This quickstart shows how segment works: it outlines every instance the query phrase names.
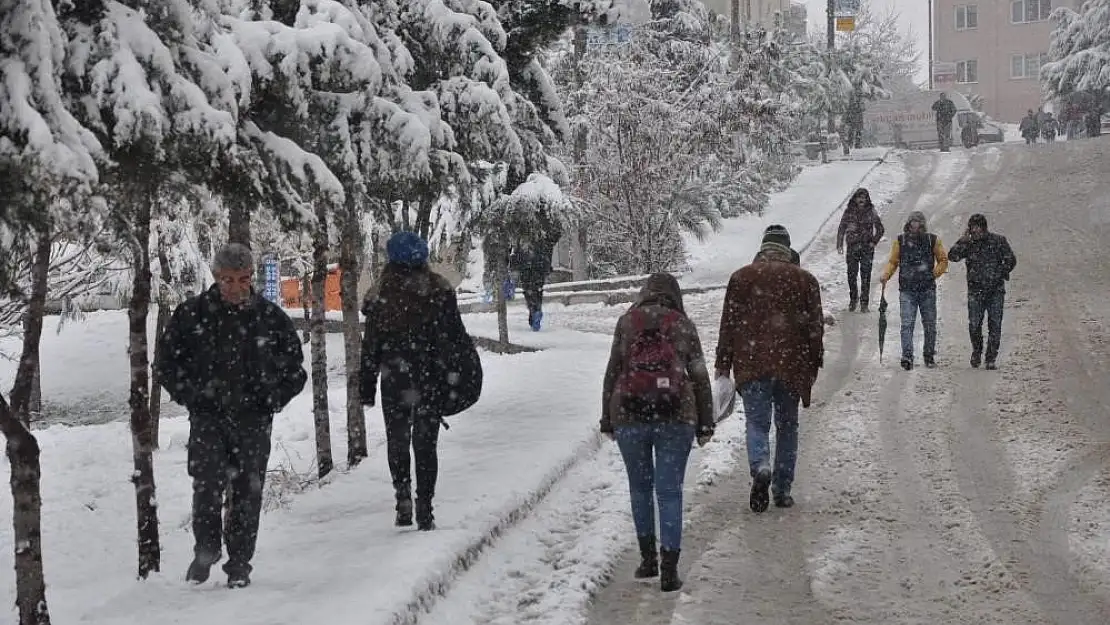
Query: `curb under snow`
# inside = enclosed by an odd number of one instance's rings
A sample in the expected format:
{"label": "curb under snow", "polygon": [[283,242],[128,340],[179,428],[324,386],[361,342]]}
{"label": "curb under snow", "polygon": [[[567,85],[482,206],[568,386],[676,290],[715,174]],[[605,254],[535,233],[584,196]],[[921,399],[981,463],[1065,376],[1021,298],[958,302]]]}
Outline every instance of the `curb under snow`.
{"label": "curb under snow", "polygon": [[401,612],[395,614],[390,621],[391,625],[417,625],[421,615],[429,612],[439,598],[446,595],[458,578],[475,564],[486,550],[497,542],[500,537],[524,520],[551,492],[571,470],[585,460],[594,456],[601,448],[602,436],[598,433],[578,447],[572,455],[563,461],[542,480],[538,488],[525,496],[517,504],[510,504],[485,533],[460,551],[448,569],[432,576],[416,590]]}

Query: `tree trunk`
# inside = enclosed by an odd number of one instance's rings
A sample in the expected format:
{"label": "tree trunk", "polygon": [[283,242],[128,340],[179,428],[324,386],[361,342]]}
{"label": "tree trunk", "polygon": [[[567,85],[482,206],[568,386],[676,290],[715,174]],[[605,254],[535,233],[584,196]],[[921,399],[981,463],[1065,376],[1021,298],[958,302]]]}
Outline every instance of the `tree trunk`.
{"label": "tree trunk", "polygon": [[[160,414],[162,394],[161,383],[157,369],[152,366],[151,371],[151,386],[149,407],[152,449],[159,449],[160,431]],[[159,302],[157,316],[155,342],[154,362],[157,362],[161,354],[160,350],[159,341],[172,314],[169,306]]]}
{"label": "tree trunk", "polygon": [[311,324],[311,312],[312,308],[311,303],[313,299],[312,295],[313,289],[311,278],[311,274],[306,272],[302,279],[301,292],[301,302],[304,320],[305,320],[305,328],[303,334],[303,343],[306,344],[310,342]]}
{"label": "tree trunk", "polygon": [[[160,431],[160,415],[162,392],[161,384],[157,368],[151,367],[150,399],[149,406],[151,429],[151,440],[153,449],[159,449]],[[160,355],[160,349],[159,342],[172,314],[170,307],[163,301],[159,301],[156,325],[154,362],[158,362]],[[169,285],[172,279],[165,245],[160,239],[158,244],[160,267],[160,279],[162,285]]]}
{"label": "tree trunk", "polygon": [[132,478],[135,488],[137,519],[138,577],[145,580],[151,572],[160,571],[160,546],[153,464],[153,431],[150,410],[149,368],[147,323],[151,297],[150,238],[152,197],[147,193],[139,193],[132,197],[134,216],[132,234],[134,238],[132,295],[129,304],[129,354],[131,377],[129,400],[131,412],[130,425],[133,443],[133,457],[134,469]]}
{"label": "tree trunk", "polygon": [[41,526],[41,480],[40,449],[36,439],[0,396],[0,429],[6,436],[6,452],[11,468],[10,483],[13,500],[13,532],[14,560],[16,575],[16,603],[19,616],[18,625],[51,625],[46,596],[46,587],[44,573]]}
{"label": "tree trunk", "polygon": [[240,243],[250,247],[251,243],[251,235],[250,231],[251,223],[251,215],[247,204],[244,200],[232,198],[228,203],[228,243]]}
{"label": "tree trunk", "polygon": [[29,405],[29,420],[32,422],[39,420],[43,409],[41,385],[41,358],[36,364],[34,375],[32,382],[32,390]]}
{"label": "tree trunk", "polygon": [[495,297],[498,322],[499,341],[503,346],[507,347],[509,343],[507,312],[507,302],[504,285],[509,275],[505,246],[498,242],[491,246],[491,249],[496,251],[494,262],[495,272]]}
{"label": "tree trunk", "polygon": [[363,458],[368,457],[366,422],[361,402],[359,382],[360,376],[361,336],[359,318],[359,301],[358,284],[361,266],[359,255],[362,235],[356,207],[351,203],[346,216],[340,250],[341,292],[347,389],[346,398],[348,445],[348,467],[357,466]]}
{"label": "tree trunk", "polygon": [[330,427],[327,372],[325,290],[328,273],[328,239],[327,216],[322,202],[317,210],[318,225],[314,240],[314,257],[311,332],[312,381],[313,389],[313,409],[315,425],[318,467],[318,475],[322,478],[333,470],[333,460]]}
{"label": "tree trunk", "polygon": [[36,251],[31,270],[32,285],[25,326],[22,352],[9,404],[0,397],[0,429],[7,440],[6,451],[11,468],[10,483],[13,500],[13,538],[16,579],[16,602],[19,615],[19,625],[49,625],[51,621],[47,605],[43,560],[41,525],[41,479],[40,448],[29,428],[29,411],[38,364],[47,286],[51,239],[47,230],[41,230],[38,236]]}
{"label": "tree trunk", "polygon": [[25,315],[23,347],[11,395],[11,411],[23,424],[26,428],[30,429],[31,407],[35,375],[39,367],[40,347],[48,286],[48,277],[50,256],[52,241],[49,230],[43,229],[37,233],[36,248],[31,268],[31,290]]}

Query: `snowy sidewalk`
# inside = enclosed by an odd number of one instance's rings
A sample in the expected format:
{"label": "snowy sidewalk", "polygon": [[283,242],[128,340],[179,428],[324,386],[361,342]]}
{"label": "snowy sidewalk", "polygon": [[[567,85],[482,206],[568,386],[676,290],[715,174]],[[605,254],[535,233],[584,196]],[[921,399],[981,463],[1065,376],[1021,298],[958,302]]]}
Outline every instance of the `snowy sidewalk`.
{"label": "snowy sidewalk", "polygon": [[787,189],[771,196],[769,205],[762,216],[744,216],[724,220],[722,230],[712,234],[703,242],[698,242],[691,237],[687,239],[687,253],[690,270],[682,276],[683,287],[705,285],[724,285],[733,271],[750,262],[759,249],[765,227],[772,224],[782,224],[790,233],[794,248],[802,254],[830,219],[836,216],[854,191],[873,169],[880,165],[879,160],[857,161],[833,161],[825,165],[806,167]]}
{"label": "snowy sidewalk", "polygon": [[[573,462],[596,449],[600,387],[609,349],[609,337],[563,331],[534,335],[519,324],[512,332],[560,348],[508,357],[482,353],[487,385],[477,407],[450,421],[452,428],[441,433],[440,476],[436,501],[438,531],[427,533],[393,527],[393,496],[385,460],[380,410],[368,411],[371,457],[353,472],[336,476],[323,488],[310,487],[296,497],[267,497],[278,509],[264,514],[253,586],[243,592],[222,589],[223,574],[214,569],[213,582],[191,588],[182,580],[193,546],[188,524],[191,486],[185,470],[186,420],[169,418],[162,425],[167,446],[155,458],[163,547],[163,573],[146,582],[134,582],[134,495],[130,484],[131,438],[124,423],[79,427],[54,427],[38,432],[43,449],[44,547],[50,609],[58,622],[90,622],[104,625],[154,622],[289,625],[324,622],[330,625],[392,623],[405,618],[442,587],[459,568],[467,566],[496,534],[544,495]],[[284,466],[304,475],[312,470],[314,443],[310,394],[304,393],[276,419],[271,469]],[[343,387],[332,389],[332,424],[336,458],[346,457]],[[0,582],[14,604],[14,582],[12,566],[0,566]],[[0,553],[11,553],[11,531],[0,532]],[[0,518],[11,514],[11,498],[0,498]]]}

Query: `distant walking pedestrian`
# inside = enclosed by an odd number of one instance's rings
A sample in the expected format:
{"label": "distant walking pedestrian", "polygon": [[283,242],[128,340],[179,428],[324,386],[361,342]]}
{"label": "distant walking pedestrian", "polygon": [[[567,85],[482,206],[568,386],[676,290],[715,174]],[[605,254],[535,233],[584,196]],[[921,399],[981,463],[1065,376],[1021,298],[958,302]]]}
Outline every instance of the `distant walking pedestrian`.
{"label": "distant walking pedestrian", "polygon": [[938,99],[932,106],[935,115],[938,138],[938,145],[941,152],[949,152],[950,148],[952,133],[952,122],[957,112],[955,105],[948,97],[946,93],[941,93]]}
{"label": "distant walking pedestrian", "polygon": [[[660,588],[665,592],[680,590],[683,583],[677,572],[682,533],[683,484],[687,462],[694,439],[703,446],[715,433],[711,384],[696,327],[685,314],[679,282],[671,275],[660,273],[648,277],[637,302],[618,320],[603,385],[601,432],[616,439],[627,471],[633,517],[642,559],[634,577],[645,578],[660,575]],[[656,551],[656,504],[659,518],[659,558]]]}
{"label": "distant walking pedestrian", "polygon": [[917,315],[920,310],[924,334],[923,360],[927,368],[936,367],[935,357],[937,324],[936,291],[936,280],[947,271],[948,257],[938,236],[928,232],[926,217],[921,211],[915,211],[910,214],[903,231],[892,244],[890,258],[880,280],[884,286],[897,269],[899,276],[902,357],[901,366],[908,371],[914,367],[914,345],[913,338]]}
{"label": "distant walking pedestrian", "polygon": [[[747,452],[752,481],[749,505],[754,512],[762,513],[768,508],[772,492],[776,507],[788,508],[794,505],[792,494],[798,446],[799,402],[806,408],[810,405],[812,387],[823,364],[824,321],[819,283],[813,275],[792,262],[790,249],[772,237],[765,237],[760,258],[737,271],[729,279],[722,312],[715,366],[717,378],[731,376],[741,396],[747,421]],[[776,447],[772,466],[769,442],[772,420],[776,431]]]}
{"label": "distant walking pedestrian", "polygon": [[[192,526],[195,542],[193,560],[185,576],[189,582],[202,583],[209,579],[210,567],[220,560],[222,543],[227,542],[228,560],[224,566],[230,588],[249,586],[263,500],[263,488],[271,446],[272,417],[302,391],[307,381],[301,345],[292,321],[284,311],[255,292],[252,287],[254,263],[250,248],[232,243],[217,253],[212,268],[217,283],[205,292],[179,305],[160,339],[157,366],[161,383],[173,400],[189,410],[188,472],[193,480]],[[222,515],[225,492],[230,484],[230,512],[225,535]]]}
{"label": "distant walking pedestrian", "polygon": [[[456,401],[457,395],[480,392],[480,363],[473,360],[458,362],[444,352],[453,345],[466,345],[469,341],[458,307],[455,291],[447,280],[428,268],[428,244],[415,233],[401,232],[392,236],[387,244],[388,261],[375,291],[368,295],[364,304],[365,330],[362,342],[360,392],[363,405],[375,406],[379,376],[381,380],[382,407],[387,444],[388,463],[395,494],[395,526],[411,526],[413,522],[412,469],[415,455],[416,483],[415,518],[419,530],[435,530],[433,503],[438,475],[438,438],[447,400]],[[476,389],[472,383],[452,386],[452,380],[478,380]],[[478,399],[475,393],[466,405]]]}
{"label": "distant walking pedestrian", "polygon": [[885,233],[885,229],[866,188],[860,188],[854,193],[845,210],[837,234],[837,253],[843,253],[847,244],[846,262],[850,300],[849,311],[855,311],[858,303],[861,312],[868,312],[871,278],[875,248]]}
{"label": "distant walking pedestrian", "polygon": [[1025,140],[1027,145],[1035,144],[1040,133],[1037,116],[1032,109],[1029,109],[1026,116],[1019,122],[1019,131]]}
{"label": "distant walking pedestrian", "polygon": [[996,362],[1000,346],[1006,283],[1017,264],[1017,259],[1006,237],[988,230],[986,217],[981,214],[974,214],[969,218],[967,231],[948,252],[948,257],[951,262],[967,261],[967,285],[969,330],[972,349],[971,366],[977,368],[982,362],[984,344],[982,328],[985,315],[987,319],[988,331],[985,358],[986,368],[990,370],[996,369]]}
{"label": "distant walking pedestrian", "polygon": [[544,287],[553,269],[553,257],[555,248],[562,236],[562,231],[558,224],[543,218],[545,225],[533,236],[525,238],[516,245],[510,256],[510,267],[518,272],[528,311],[528,323],[532,330],[537,332],[542,328]]}

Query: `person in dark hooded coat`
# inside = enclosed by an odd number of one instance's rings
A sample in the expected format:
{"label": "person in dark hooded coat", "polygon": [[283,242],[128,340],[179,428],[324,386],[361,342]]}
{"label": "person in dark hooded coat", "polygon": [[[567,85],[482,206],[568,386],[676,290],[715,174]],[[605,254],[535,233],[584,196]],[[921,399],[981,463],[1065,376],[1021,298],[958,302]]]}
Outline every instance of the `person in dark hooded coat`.
{"label": "person in dark hooded coat", "polygon": [[855,311],[858,303],[861,312],[867,313],[875,248],[884,235],[885,229],[866,188],[860,188],[854,193],[845,210],[838,229],[836,246],[838,253],[843,253],[847,244],[846,260],[850,300],[849,311]]}
{"label": "person in dark hooded coat", "polygon": [[969,218],[967,231],[948,252],[948,257],[951,262],[967,261],[967,282],[969,329],[972,347],[971,366],[976,368],[981,365],[983,354],[983,320],[987,316],[988,334],[985,357],[987,369],[995,369],[1000,345],[1005,295],[1005,285],[1017,263],[1017,259],[1006,237],[988,230],[986,217],[981,214],[974,214]]}
{"label": "person in dark hooded coat", "polygon": [[[686,315],[678,280],[670,274],[658,273],[650,276],[643,287],[638,301],[617,322],[609,361],[603,382],[601,432],[616,439],[627,470],[634,521],[642,560],[634,575],[638,578],[660,576],[660,588],[666,593],[683,587],[677,573],[682,533],[683,482],[687,462],[695,437],[699,445],[707,444],[714,432],[713,402],[710,379],[696,327]],[[652,337],[663,340],[652,353],[657,359],[670,357],[669,367],[653,369],[648,378],[650,388],[675,389],[668,410],[660,410],[643,402],[635,381],[646,372],[638,364],[638,346]],[[660,550],[656,552],[656,505],[658,503]]]}
{"label": "person in dark hooded coat", "polygon": [[[443,416],[442,405],[451,390],[447,385],[440,347],[457,339],[465,330],[454,290],[446,279],[428,268],[428,244],[413,232],[399,232],[386,243],[389,261],[382,273],[377,290],[368,296],[364,305],[365,327],[361,353],[360,394],[364,405],[375,406],[379,376],[381,380],[382,407],[387,441],[388,462],[395,493],[396,526],[412,526],[414,509],[418,529],[426,531],[435,529],[433,503],[438,473],[438,437]],[[416,477],[416,502],[412,498],[412,460],[409,448],[415,457]]]}

